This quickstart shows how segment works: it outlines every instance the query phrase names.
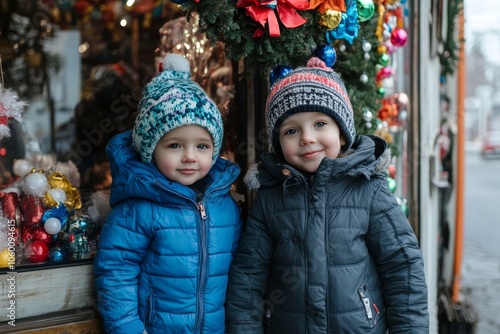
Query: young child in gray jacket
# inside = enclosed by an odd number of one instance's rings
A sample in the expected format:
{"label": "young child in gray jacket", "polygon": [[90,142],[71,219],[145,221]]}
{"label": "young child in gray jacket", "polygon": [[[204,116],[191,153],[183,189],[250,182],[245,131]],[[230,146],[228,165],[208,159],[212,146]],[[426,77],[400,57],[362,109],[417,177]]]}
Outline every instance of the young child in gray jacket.
{"label": "young child in gray jacket", "polygon": [[247,186],[258,191],[247,221],[247,225],[231,268],[226,303],[226,331],[231,334],[242,333],[369,333],[373,334],[394,333],[429,333],[429,326],[427,290],[424,275],[422,254],[415,235],[401,208],[390,191],[384,174],[390,161],[390,153],[384,140],[374,136],[356,136],[352,107],[344,85],[338,75],[318,58],[311,58],[306,67],[297,69],[272,84],[266,106],[266,121],[272,152],[263,154],[259,163],[249,170],[245,178]]}

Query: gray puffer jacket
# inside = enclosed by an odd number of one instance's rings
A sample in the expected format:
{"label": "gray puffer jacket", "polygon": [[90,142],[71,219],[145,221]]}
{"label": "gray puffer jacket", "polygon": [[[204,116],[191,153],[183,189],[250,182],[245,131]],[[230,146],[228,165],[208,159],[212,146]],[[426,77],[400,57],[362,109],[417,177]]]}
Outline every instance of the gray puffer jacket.
{"label": "gray puffer jacket", "polygon": [[424,277],[422,254],[413,231],[398,203],[388,188],[385,172],[391,157],[384,141],[377,137],[359,136],[347,156],[333,160],[325,158],[314,176],[307,177],[290,166],[278,163],[273,154],[267,153],[262,156],[262,162],[249,171],[245,181],[250,188],[258,189],[258,193],[249,216],[246,227],[230,272],[226,306],[226,331],[231,334],[248,333],[318,334],[323,333],[390,333],[428,333],[427,289]]}

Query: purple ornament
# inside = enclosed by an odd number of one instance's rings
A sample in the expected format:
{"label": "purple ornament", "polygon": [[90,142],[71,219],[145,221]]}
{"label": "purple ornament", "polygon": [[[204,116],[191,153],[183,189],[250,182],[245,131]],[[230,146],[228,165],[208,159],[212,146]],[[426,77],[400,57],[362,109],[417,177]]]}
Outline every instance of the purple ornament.
{"label": "purple ornament", "polygon": [[335,49],[332,46],[328,45],[320,45],[322,46],[318,46],[314,52],[314,56],[319,58],[324,62],[325,62],[326,66],[331,67],[335,64],[337,56]]}
{"label": "purple ornament", "polygon": [[291,67],[283,65],[278,65],[270,72],[269,77],[270,85],[272,85],[278,80],[284,77],[288,74],[294,70]]}

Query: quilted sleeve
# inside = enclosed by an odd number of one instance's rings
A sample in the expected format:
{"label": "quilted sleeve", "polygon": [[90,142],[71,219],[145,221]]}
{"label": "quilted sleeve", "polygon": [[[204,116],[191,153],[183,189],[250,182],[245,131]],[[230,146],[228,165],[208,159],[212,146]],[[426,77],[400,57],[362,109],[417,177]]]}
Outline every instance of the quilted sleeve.
{"label": "quilted sleeve", "polygon": [[118,334],[122,333],[132,334],[145,332],[145,327],[139,317],[137,292],[138,288],[138,277],[140,273],[140,265],[145,254],[151,238],[151,209],[145,211],[143,206],[150,206],[143,203],[140,207],[144,210],[138,209],[137,205],[123,203],[112,210],[102,228],[98,244],[98,250],[94,262],[94,275],[98,309],[104,321],[104,327],[107,333]]}
{"label": "quilted sleeve", "polygon": [[390,333],[428,333],[429,326],[427,286],[425,282],[423,257],[413,230],[399,205],[389,189],[385,178],[374,178],[373,180],[376,184],[371,207],[369,229],[366,241],[371,253],[376,261],[379,275],[383,289],[386,306],[386,320]]}
{"label": "quilted sleeve", "polygon": [[271,270],[271,264],[274,247],[274,242],[267,229],[265,214],[261,205],[264,200],[258,195],[249,214],[246,227],[240,240],[239,247],[229,273],[229,278],[226,302],[226,333],[251,333],[255,334],[263,333],[264,298],[267,287],[267,283]]}

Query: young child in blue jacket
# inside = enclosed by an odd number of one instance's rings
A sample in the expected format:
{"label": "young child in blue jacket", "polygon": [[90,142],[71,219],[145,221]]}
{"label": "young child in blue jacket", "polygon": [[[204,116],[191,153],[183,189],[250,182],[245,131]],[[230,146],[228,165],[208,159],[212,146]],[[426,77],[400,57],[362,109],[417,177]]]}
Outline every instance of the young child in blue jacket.
{"label": "young child in blue jacket", "polygon": [[259,163],[246,174],[245,181],[250,188],[258,190],[236,255],[230,270],[226,306],[226,329],[228,333],[277,333],[282,334],[331,333],[368,334],[401,333],[429,333],[428,302],[422,254],[415,235],[402,210],[388,188],[385,172],[391,158],[385,141],[375,136],[356,136],[352,107],[344,85],[337,74],[322,61],[312,57],[306,67],[297,69],[274,83],[271,87],[266,106],[266,121],[272,152],[263,154]]}
{"label": "young child in blue jacket", "polygon": [[189,63],[182,55],[170,54],[164,58],[161,71],[145,88],[138,107],[138,113],[133,130],[115,136],[109,142],[106,151],[110,162],[113,179],[110,200],[112,209],[103,226],[94,263],[95,284],[98,308],[103,319],[106,332],[115,334],[156,333],[224,333],[224,305],[229,267],[236,249],[241,230],[240,209],[228,192],[239,173],[239,167],[233,163],[218,157],[224,132],[220,112],[201,87],[191,80]]}

